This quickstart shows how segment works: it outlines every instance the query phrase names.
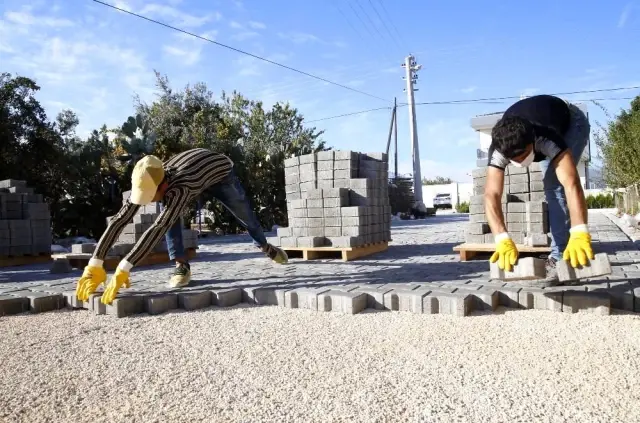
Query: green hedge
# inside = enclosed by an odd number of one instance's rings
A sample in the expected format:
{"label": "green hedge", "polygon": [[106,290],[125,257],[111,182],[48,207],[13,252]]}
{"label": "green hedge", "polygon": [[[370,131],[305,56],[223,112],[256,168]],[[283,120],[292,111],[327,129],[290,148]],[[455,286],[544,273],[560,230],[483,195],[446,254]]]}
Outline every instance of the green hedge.
{"label": "green hedge", "polygon": [[587,207],[591,209],[615,208],[615,200],[613,194],[599,194],[595,196],[591,195],[586,197]]}
{"label": "green hedge", "polygon": [[456,211],[459,213],[469,213],[469,203],[467,202],[462,202],[456,206]]}

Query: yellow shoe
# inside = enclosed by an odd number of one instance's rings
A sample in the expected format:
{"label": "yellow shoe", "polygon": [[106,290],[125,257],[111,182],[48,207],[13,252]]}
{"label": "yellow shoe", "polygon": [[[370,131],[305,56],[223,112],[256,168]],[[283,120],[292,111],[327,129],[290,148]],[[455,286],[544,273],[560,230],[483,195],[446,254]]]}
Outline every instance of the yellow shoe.
{"label": "yellow shoe", "polygon": [[191,275],[190,266],[180,263],[176,267],[173,275],[170,280],[169,286],[173,288],[180,288],[188,285],[190,281]]}
{"label": "yellow shoe", "polygon": [[286,264],[288,261],[288,256],[285,251],[281,249],[270,244],[267,244],[262,250],[271,260],[279,264]]}

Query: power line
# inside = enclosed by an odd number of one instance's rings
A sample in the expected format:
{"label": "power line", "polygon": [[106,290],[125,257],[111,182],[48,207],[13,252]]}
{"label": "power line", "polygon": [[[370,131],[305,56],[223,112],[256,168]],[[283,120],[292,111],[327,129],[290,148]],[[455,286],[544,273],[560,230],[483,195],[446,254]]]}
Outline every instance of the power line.
{"label": "power line", "polygon": [[224,44],[207,38],[156,20],[98,0],[91,0],[102,5],[119,11],[134,16],[179,32],[208,42],[234,51],[254,58],[283,68],[336,86],[370,97],[378,99],[387,102],[387,103],[391,101],[374,95],[324,78],[294,68],[271,60]]}
{"label": "power line", "polygon": [[375,7],[372,1],[368,0],[372,8],[380,21],[383,25],[387,32],[393,40],[396,45],[401,49],[402,49],[402,47],[394,36],[389,29],[381,16]]}
{"label": "power line", "polygon": [[[499,97],[485,98],[465,100],[457,100],[414,103],[417,105],[424,105],[447,104],[473,102],[494,101],[501,100],[520,99],[520,96],[507,96],[503,97]],[[635,86],[631,87],[624,87],[603,89],[591,90],[586,90],[569,92],[555,93],[549,94],[556,96],[566,95],[583,94],[601,92],[623,91],[624,90],[640,89],[640,86]],[[401,103],[404,105],[405,103]]]}
{"label": "power line", "polygon": [[[321,118],[308,121],[305,120],[306,123],[316,122],[357,115],[380,110],[392,110],[392,107],[383,107],[379,108],[369,109],[349,113]],[[457,101],[422,103],[416,103],[416,105],[453,105],[476,104],[504,104],[504,101],[483,101],[467,100],[469,103],[464,103],[459,100]],[[576,99],[575,102],[600,101],[609,101],[632,100],[636,97],[624,97],[612,98],[607,98]],[[406,107],[408,103],[398,104],[398,107]]]}
{"label": "power line", "polygon": [[303,121],[306,123],[310,123],[327,120],[350,116],[362,114],[374,111],[385,110],[392,110],[392,107],[381,107],[379,108],[378,108],[363,110],[355,112],[349,113],[333,116],[317,119],[306,121],[307,120]]}

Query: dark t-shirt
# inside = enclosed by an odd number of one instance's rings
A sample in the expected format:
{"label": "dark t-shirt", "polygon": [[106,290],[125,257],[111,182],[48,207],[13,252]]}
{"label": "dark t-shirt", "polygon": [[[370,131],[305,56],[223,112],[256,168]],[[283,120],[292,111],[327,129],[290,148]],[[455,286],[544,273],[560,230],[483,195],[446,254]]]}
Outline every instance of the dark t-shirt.
{"label": "dark t-shirt", "polygon": [[[520,100],[512,105],[504,112],[503,116],[517,116],[528,120],[533,126],[535,135],[534,148],[535,156],[534,161],[539,162],[548,159],[553,160],[562,152],[568,148],[563,138],[570,125],[570,111],[566,102],[558,97],[547,95],[539,95]],[[511,161],[496,150],[492,141],[489,151],[488,165],[504,170]]]}

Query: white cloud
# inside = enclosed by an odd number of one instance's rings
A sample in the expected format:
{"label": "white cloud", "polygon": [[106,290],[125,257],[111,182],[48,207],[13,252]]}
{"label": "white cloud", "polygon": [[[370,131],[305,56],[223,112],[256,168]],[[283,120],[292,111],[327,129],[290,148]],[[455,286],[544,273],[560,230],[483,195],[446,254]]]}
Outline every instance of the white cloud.
{"label": "white cloud", "polygon": [[244,29],[243,25],[242,25],[236,21],[233,21],[233,20],[229,22],[229,26],[234,29]]}
{"label": "white cloud", "polygon": [[532,96],[540,92],[540,89],[538,88],[526,88],[522,90],[521,90],[520,94],[527,97]]}
{"label": "white cloud", "polygon": [[140,13],[140,14],[161,17],[169,20],[174,24],[181,27],[185,27],[189,28],[200,27],[209,22],[214,21],[219,21],[223,16],[218,12],[211,14],[197,16],[183,12],[171,6],[156,4],[152,3],[144,6]]}
{"label": "white cloud", "polygon": [[477,89],[477,87],[475,86],[471,86],[458,90],[461,92],[467,94],[475,92]]}
{"label": "white cloud", "polygon": [[186,49],[170,45],[163,46],[163,51],[167,54],[174,57],[180,59],[179,63],[189,66],[196,64],[200,59],[201,49]]}
{"label": "white cloud", "polygon": [[244,31],[239,33],[238,33],[231,36],[232,39],[239,41],[243,41],[254,38],[258,37],[261,35],[257,32],[253,31]]}
{"label": "white cloud", "polygon": [[279,38],[285,39],[297,44],[303,44],[309,42],[321,42],[320,38],[312,34],[300,32],[293,32],[283,33],[282,32],[278,33]]}
{"label": "white cloud", "polygon": [[619,16],[617,28],[624,28],[634,6],[634,2],[631,2],[627,3],[620,16]]}
{"label": "white cloud", "polygon": [[55,28],[69,27],[75,25],[71,20],[58,18],[47,16],[40,16],[36,17],[26,11],[18,12],[9,11],[4,14],[6,20],[12,23],[25,26],[43,26]]}
{"label": "white cloud", "polygon": [[266,29],[266,25],[264,23],[256,21],[249,21],[248,25],[252,28],[255,29],[262,30]]}

